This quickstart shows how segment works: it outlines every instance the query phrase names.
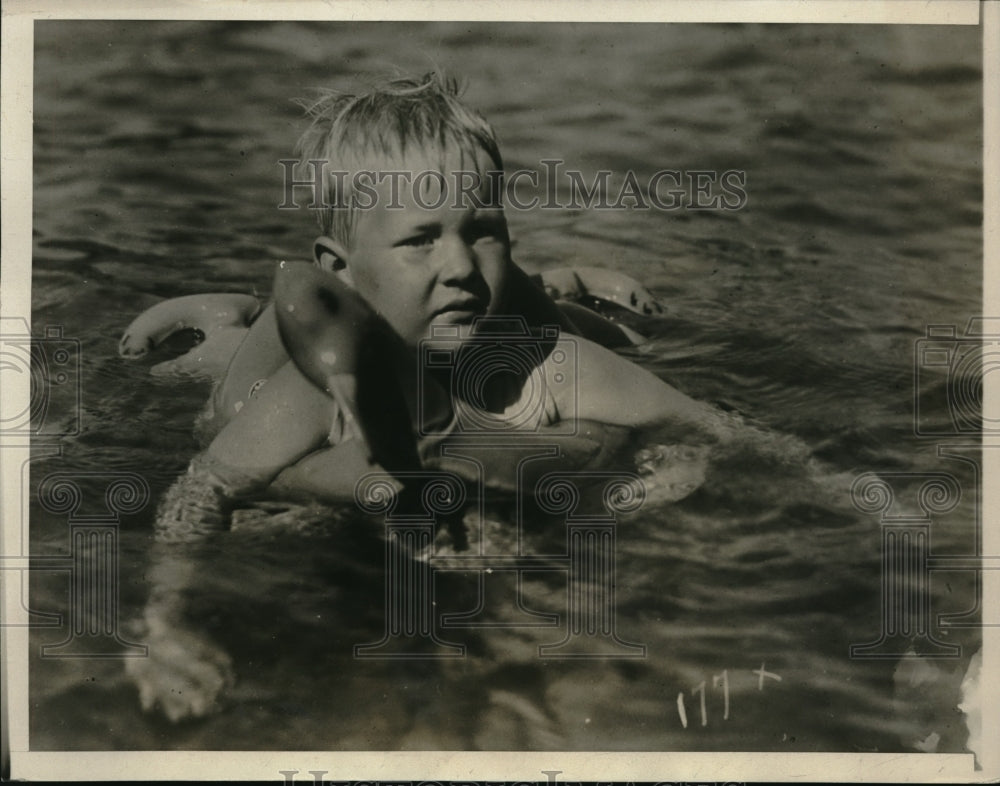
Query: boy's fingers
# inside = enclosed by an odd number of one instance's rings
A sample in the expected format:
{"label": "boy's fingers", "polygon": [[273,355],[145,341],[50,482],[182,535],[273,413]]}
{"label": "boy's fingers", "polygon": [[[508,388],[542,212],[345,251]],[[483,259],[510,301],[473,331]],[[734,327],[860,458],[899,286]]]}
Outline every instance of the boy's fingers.
{"label": "boy's fingers", "polygon": [[153,708],[156,698],[155,690],[151,682],[145,679],[140,680],[140,703],[143,711],[149,711]]}
{"label": "boy's fingers", "polygon": [[195,692],[190,699],[190,709],[193,715],[198,716],[203,716],[207,711],[209,703],[207,696],[203,693]]}
{"label": "boy's fingers", "polygon": [[235,684],[235,679],[229,655],[209,641],[187,631],[175,630],[156,637],[151,644],[150,658],[126,662],[126,672],[139,688],[140,705],[144,711],[152,710],[158,701],[166,717],[175,722],[190,715],[202,716],[214,709],[221,692]]}
{"label": "boy's fingers", "polygon": [[228,654],[220,649],[214,651],[211,656],[212,661],[216,668],[218,673],[224,676],[227,683],[233,678],[232,660]]}
{"label": "boy's fingers", "polygon": [[188,715],[188,707],[182,691],[173,691],[164,695],[162,701],[164,712],[170,721],[176,722]]}
{"label": "boy's fingers", "polygon": [[214,708],[217,698],[226,681],[223,675],[216,672],[203,672],[195,679],[174,671],[163,671],[157,674],[151,674],[140,686],[140,700],[143,710],[150,711],[158,700],[166,716],[173,722],[189,715],[202,716]]}

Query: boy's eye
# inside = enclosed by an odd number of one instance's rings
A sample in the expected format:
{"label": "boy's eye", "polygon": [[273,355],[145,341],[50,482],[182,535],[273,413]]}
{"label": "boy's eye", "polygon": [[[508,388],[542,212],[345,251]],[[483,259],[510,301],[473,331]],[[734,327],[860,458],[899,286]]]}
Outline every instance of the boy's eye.
{"label": "boy's eye", "polygon": [[433,243],[435,239],[435,235],[425,233],[424,233],[408,237],[396,243],[395,246],[406,246],[417,247],[429,245]]}

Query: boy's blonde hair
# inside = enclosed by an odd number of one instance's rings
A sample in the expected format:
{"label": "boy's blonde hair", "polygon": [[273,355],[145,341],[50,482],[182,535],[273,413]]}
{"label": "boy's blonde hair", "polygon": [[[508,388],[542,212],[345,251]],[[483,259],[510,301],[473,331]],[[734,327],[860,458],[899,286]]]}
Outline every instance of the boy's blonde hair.
{"label": "boy's blonde hair", "polygon": [[349,172],[342,180],[324,175],[318,220],[323,233],[350,245],[357,209],[352,206],[350,172],[364,168],[378,171],[388,169],[381,164],[402,161],[408,151],[434,152],[440,155],[442,175],[446,153],[457,149],[463,158],[474,161],[477,152],[485,150],[499,173],[503,166],[494,130],[486,120],[459,100],[459,88],[456,80],[431,72],[419,78],[402,77],[387,80],[365,93],[355,95],[327,90],[315,101],[301,104],[312,121],[298,141],[299,171],[307,178],[314,176],[309,161],[327,162],[330,171]]}

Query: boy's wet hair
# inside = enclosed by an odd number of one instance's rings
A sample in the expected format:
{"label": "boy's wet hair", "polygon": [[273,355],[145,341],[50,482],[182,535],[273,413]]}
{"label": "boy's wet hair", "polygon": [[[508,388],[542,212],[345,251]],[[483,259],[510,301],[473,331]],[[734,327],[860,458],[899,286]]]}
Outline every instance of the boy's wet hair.
{"label": "boy's wet hair", "polygon": [[474,161],[478,152],[485,150],[499,173],[503,166],[494,130],[483,117],[459,101],[459,83],[434,71],[418,78],[406,77],[388,79],[366,93],[352,94],[325,90],[316,101],[300,102],[312,120],[296,146],[301,179],[310,179],[314,176],[309,161],[327,162],[327,172],[338,171],[350,173],[341,181],[346,193],[337,193],[338,178],[324,176],[318,220],[323,233],[350,244],[357,211],[351,207],[351,173],[357,169],[387,170],[383,163],[400,162],[411,151],[437,153],[440,157],[439,169],[442,175],[447,152],[458,150],[463,160]]}

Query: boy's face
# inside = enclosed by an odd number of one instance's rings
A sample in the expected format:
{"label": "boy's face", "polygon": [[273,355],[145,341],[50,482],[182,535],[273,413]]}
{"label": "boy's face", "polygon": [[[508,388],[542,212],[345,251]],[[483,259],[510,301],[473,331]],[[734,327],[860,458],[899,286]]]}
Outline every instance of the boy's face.
{"label": "boy's face", "polygon": [[[501,307],[511,261],[508,231],[502,207],[490,196],[491,185],[485,173],[494,168],[486,152],[478,153],[474,165],[457,153],[446,155],[443,169],[439,156],[414,152],[406,156],[405,166],[391,168],[408,172],[410,181],[398,176],[395,183],[386,175],[372,187],[377,194],[376,204],[368,209],[358,209],[353,237],[349,248],[327,238],[320,238],[320,249],[324,240],[347,265],[342,275],[410,345],[430,337],[433,325],[469,325],[476,316],[495,314]],[[453,172],[474,170],[481,174],[482,184],[466,195],[455,195],[460,185]],[[417,177],[421,171],[444,172],[444,183],[436,176]],[[472,177],[465,177],[468,188]]]}

